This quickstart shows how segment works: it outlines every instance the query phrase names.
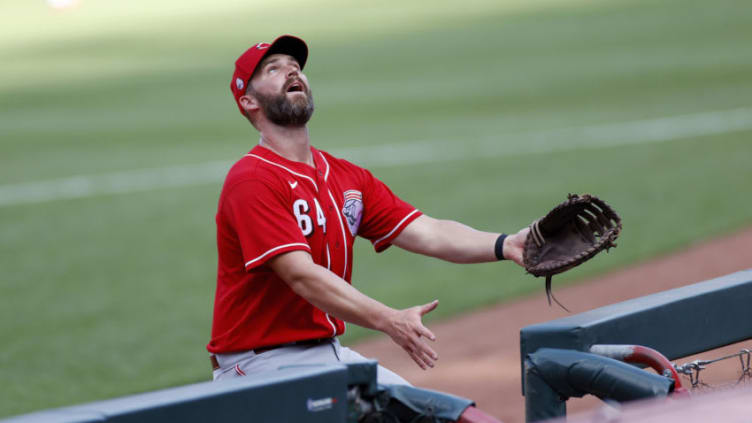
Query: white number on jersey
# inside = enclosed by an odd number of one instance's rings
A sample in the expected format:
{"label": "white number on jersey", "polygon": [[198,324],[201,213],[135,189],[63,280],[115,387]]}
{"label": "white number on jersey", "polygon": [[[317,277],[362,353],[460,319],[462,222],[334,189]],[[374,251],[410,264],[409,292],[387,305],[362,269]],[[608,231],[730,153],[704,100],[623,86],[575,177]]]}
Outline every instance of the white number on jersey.
{"label": "white number on jersey", "polygon": [[313,226],[311,218],[306,214],[309,210],[308,204],[304,199],[299,199],[294,202],[293,206],[293,210],[295,217],[296,215],[297,222],[304,236],[309,236],[313,230]]}
{"label": "white number on jersey", "polygon": [[[308,236],[312,234],[314,229],[312,220],[308,213],[310,209],[308,202],[302,199],[298,199],[293,204],[293,212],[297,220],[297,222],[304,236]],[[326,233],[326,219],[318,201],[314,197],[314,202],[316,209],[316,224],[323,228],[324,233]]]}
{"label": "white number on jersey", "polygon": [[316,198],[314,198],[315,208],[316,206],[317,225],[323,228],[323,232],[326,233],[326,219],[321,208],[319,203]]}

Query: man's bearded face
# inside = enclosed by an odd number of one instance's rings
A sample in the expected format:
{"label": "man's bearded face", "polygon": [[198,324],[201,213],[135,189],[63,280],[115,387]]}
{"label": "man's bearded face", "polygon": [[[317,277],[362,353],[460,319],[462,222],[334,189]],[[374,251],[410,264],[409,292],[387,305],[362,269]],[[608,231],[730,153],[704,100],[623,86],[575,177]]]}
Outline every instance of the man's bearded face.
{"label": "man's bearded face", "polygon": [[258,101],[262,111],[269,120],[277,125],[284,126],[298,127],[303,126],[308,122],[312,115],[314,110],[314,104],[310,88],[298,78],[291,78],[284,85],[279,93],[264,94],[255,90],[252,94]]}

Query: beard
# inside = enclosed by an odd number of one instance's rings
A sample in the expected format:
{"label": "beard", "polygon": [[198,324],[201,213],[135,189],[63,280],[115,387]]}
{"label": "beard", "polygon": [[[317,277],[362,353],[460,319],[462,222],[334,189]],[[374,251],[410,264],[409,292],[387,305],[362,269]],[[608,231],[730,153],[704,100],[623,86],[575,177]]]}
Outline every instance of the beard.
{"label": "beard", "polygon": [[304,91],[305,97],[295,96],[292,100],[287,97],[287,88],[290,84],[285,84],[281,93],[277,94],[263,94],[258,92],[252,93],[258,100],[260,106],[266,117],[272,122],[280,126],[299,127],[303,126],[308,122],[312,115],[314,110],[314,106],[312,94],[310,88],[306,87]]}

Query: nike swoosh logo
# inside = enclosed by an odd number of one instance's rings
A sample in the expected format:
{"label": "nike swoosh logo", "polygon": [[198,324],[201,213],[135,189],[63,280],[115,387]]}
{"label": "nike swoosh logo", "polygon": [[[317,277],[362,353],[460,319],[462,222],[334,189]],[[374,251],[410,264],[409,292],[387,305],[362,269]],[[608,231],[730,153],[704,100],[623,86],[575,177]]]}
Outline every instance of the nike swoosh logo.
{"label": "nike swoosh logo", "polygon": [[298,184],[298,182],[297,181],[293,182],[288,181],[289,185],[290,185],[291,189],[295,189]]}

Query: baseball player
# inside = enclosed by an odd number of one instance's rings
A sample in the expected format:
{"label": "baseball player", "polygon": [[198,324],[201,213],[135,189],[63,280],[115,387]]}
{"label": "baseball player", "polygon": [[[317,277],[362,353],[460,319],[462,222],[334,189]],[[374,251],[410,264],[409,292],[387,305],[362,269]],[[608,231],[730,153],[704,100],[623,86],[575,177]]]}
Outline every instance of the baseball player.
{"label": "baseball player", "polygon": [[[312,147],[306,124],[315,110],[308,78],[302,73],[309,51],[303,40],[286,34],[271,42],[254,44],[237,59],[230,87],[240,112],[260,132],[260,143],[233,165],[226,178],[219,200],[217,215],[218,272],[211,339],[206,349],[211,353],[214,380],[245,375],[290,364],[363,361],[364,357],[338,343],[337,337],[345,332],[347,322],[386,333],[423,369],[433,367],[438,355],[428,341],[435,341],[435,335],[422,324],[422,316],[437,308],[438,300],[401,310],[389,307],[357,291],[351,284],[354,238],[360,236],[369,239],[378,253],[394,244],[409,251],[463,264],[510,259],[521,265],[521,253],[528,228],[510,236],[478,231],[457,222],[430,218],[406,202],[365,169]],[[379,366],[378,383],[409,384],[403,378]]]}

